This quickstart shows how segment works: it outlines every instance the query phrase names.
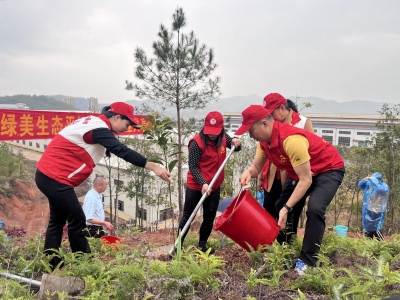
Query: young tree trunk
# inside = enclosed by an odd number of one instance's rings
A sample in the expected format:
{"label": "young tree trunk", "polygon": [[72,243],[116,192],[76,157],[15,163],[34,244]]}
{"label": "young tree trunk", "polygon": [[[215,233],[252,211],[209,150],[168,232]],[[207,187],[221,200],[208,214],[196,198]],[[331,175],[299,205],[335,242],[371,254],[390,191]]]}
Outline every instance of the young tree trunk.
{"label": "young tree trunk", "polygon": [[179,212],[182,213],[183,211],[183,207],[182,202],[183,204],[182,189],[182,142],[181,138],[180,117],[180,112],[179,105],[178,103],[177,110],[177,117],[178,137],[178,186],[178,202]]}

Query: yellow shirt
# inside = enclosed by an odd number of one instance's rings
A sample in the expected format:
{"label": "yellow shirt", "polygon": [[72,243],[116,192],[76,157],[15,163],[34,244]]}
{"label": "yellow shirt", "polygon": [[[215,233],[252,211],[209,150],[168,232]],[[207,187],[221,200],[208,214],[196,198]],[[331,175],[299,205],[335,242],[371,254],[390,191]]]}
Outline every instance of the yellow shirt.
{"label": "yellow shirt", "polygon": [[265,157],[265,153],[261,147],[260,144],[260,142],[258,142],[257,145],[256,153],[255,156],[258,157]]}
{"label": "yellow shirt", "polygon": [[308,139],[304,136],[299,134],[295,134],[295,135],[288,136],[284,141],[283,146],[285,152],[289,158],[293,167],[296,167],[310,160],[310,156],[308,152],[309,144]]}
{"label": "yellow shirt", "polygon": [[[288,137],[284,140],[283,147],[285,152],[289,158],[293,167],[296,167],[310,160],[310,156],[308,152],[309,144],[308,139],[304,136],[299,134],[295,134]],[[265,157],[265,153],[262,149],[258,142],[255,157]]]}

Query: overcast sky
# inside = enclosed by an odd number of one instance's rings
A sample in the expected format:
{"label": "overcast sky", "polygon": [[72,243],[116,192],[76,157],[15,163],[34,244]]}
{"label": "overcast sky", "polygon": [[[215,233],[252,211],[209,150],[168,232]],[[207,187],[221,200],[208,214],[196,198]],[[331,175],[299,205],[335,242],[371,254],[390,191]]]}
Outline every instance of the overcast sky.
{"label": "overcast sky", "polygon": [[311,0],[286,1],[248,0],[187,0],[181,1],[159,0],[120,0],[116,1],[84,0],[47,1],[41,0],[0,0],[0,96],[19,94],[60,94],[78,97],[97,97],[101,103],[136,99],[134,92],[125,90],[125,80],[136,81],[134,74],[135,65],[133,54],[135,47],[142,47],[149,55],[161,22],[170,28],[174,11],[179,5],[183,8],[187,18],[186,32],[193,30],[199,41],[214,49],[217,66],[215,74],[221,78],[222,97],[256,94],[262,96],[272,92],[279,92],[285,96],[314,96],[337,101],[365,100],[400,103],[400,0],[337,0],[333,1]]}

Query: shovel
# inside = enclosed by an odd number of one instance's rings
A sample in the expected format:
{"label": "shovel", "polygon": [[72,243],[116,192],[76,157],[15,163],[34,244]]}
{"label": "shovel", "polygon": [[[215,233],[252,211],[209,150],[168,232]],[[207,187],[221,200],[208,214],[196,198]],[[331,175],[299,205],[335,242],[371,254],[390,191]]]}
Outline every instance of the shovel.
{"label": "shovel", "polygon": [[62,292],[66,292],[70,295],[74,296],[79,294],[84,291],[84,284],[83,280],[77,277],[69,276],[63,276],[63,277],[47,274],[43,274],[41,282],[36,280],[32,280],[32,279],[7,273],[0,273],[0,275],[10,279],[18,280],[32,286],[39,287],[38,299],[41,300],[54,299],[58,299],[58,295],[53,292],[57,291]]}
{"label": "shovel", "polygon": [[[207,196],[207,192],[205,192],[202,196],[198,203],[193,212],[186,223],[181,232],[181,236],[183,236],[186,232],[191,224],[198,211],[205,200]],[[235,148],[236,147],[232,145],[230,151],[223,162],[209,185],[209,190],[211,190],[215,182],[218,178],[224,167],[226,163],[229,159]],[[174,253],[179,241],[179,237],[178,237],[175,242],[173,247],[170,249],[169,254],[171,257]]]}

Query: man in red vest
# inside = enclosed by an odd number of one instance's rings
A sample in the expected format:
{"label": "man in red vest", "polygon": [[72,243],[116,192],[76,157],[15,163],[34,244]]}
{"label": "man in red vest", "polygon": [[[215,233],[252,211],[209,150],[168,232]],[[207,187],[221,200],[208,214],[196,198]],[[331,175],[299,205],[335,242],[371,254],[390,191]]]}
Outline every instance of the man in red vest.
{"label": "man in red vest", "polygon": [[260,142],[262,149],[265,153],[265,157],[255,156],[252,165],[240,175],[240,182],[249,182],[251,178],[256,178],[264,166],[266,159],[270,159],[277,168],[287,171],[288,176],[298,182],[292,193],[285,193],[285,185],[280,197],[277,202],[276,207],[279,213],[278,224],[283,230],[286,226],[286,222],[289,214],[297,203],[303,203],[304,197],[310,196],[308,203],[306,228],[301,252],[299,257],[296,261],[295,269],[299,275],[303,275],[308,266],[315,266],[325,228],[325,212],[341,183],[345,172],[343,160],[338,152],[332,145],[313,133],[297,128],[285,123],[276,122],[271,115],[271,111],[260,105],[252,105],[242,112],[242,125],[235,134],[239,135],[249,132],[250,137]]}

